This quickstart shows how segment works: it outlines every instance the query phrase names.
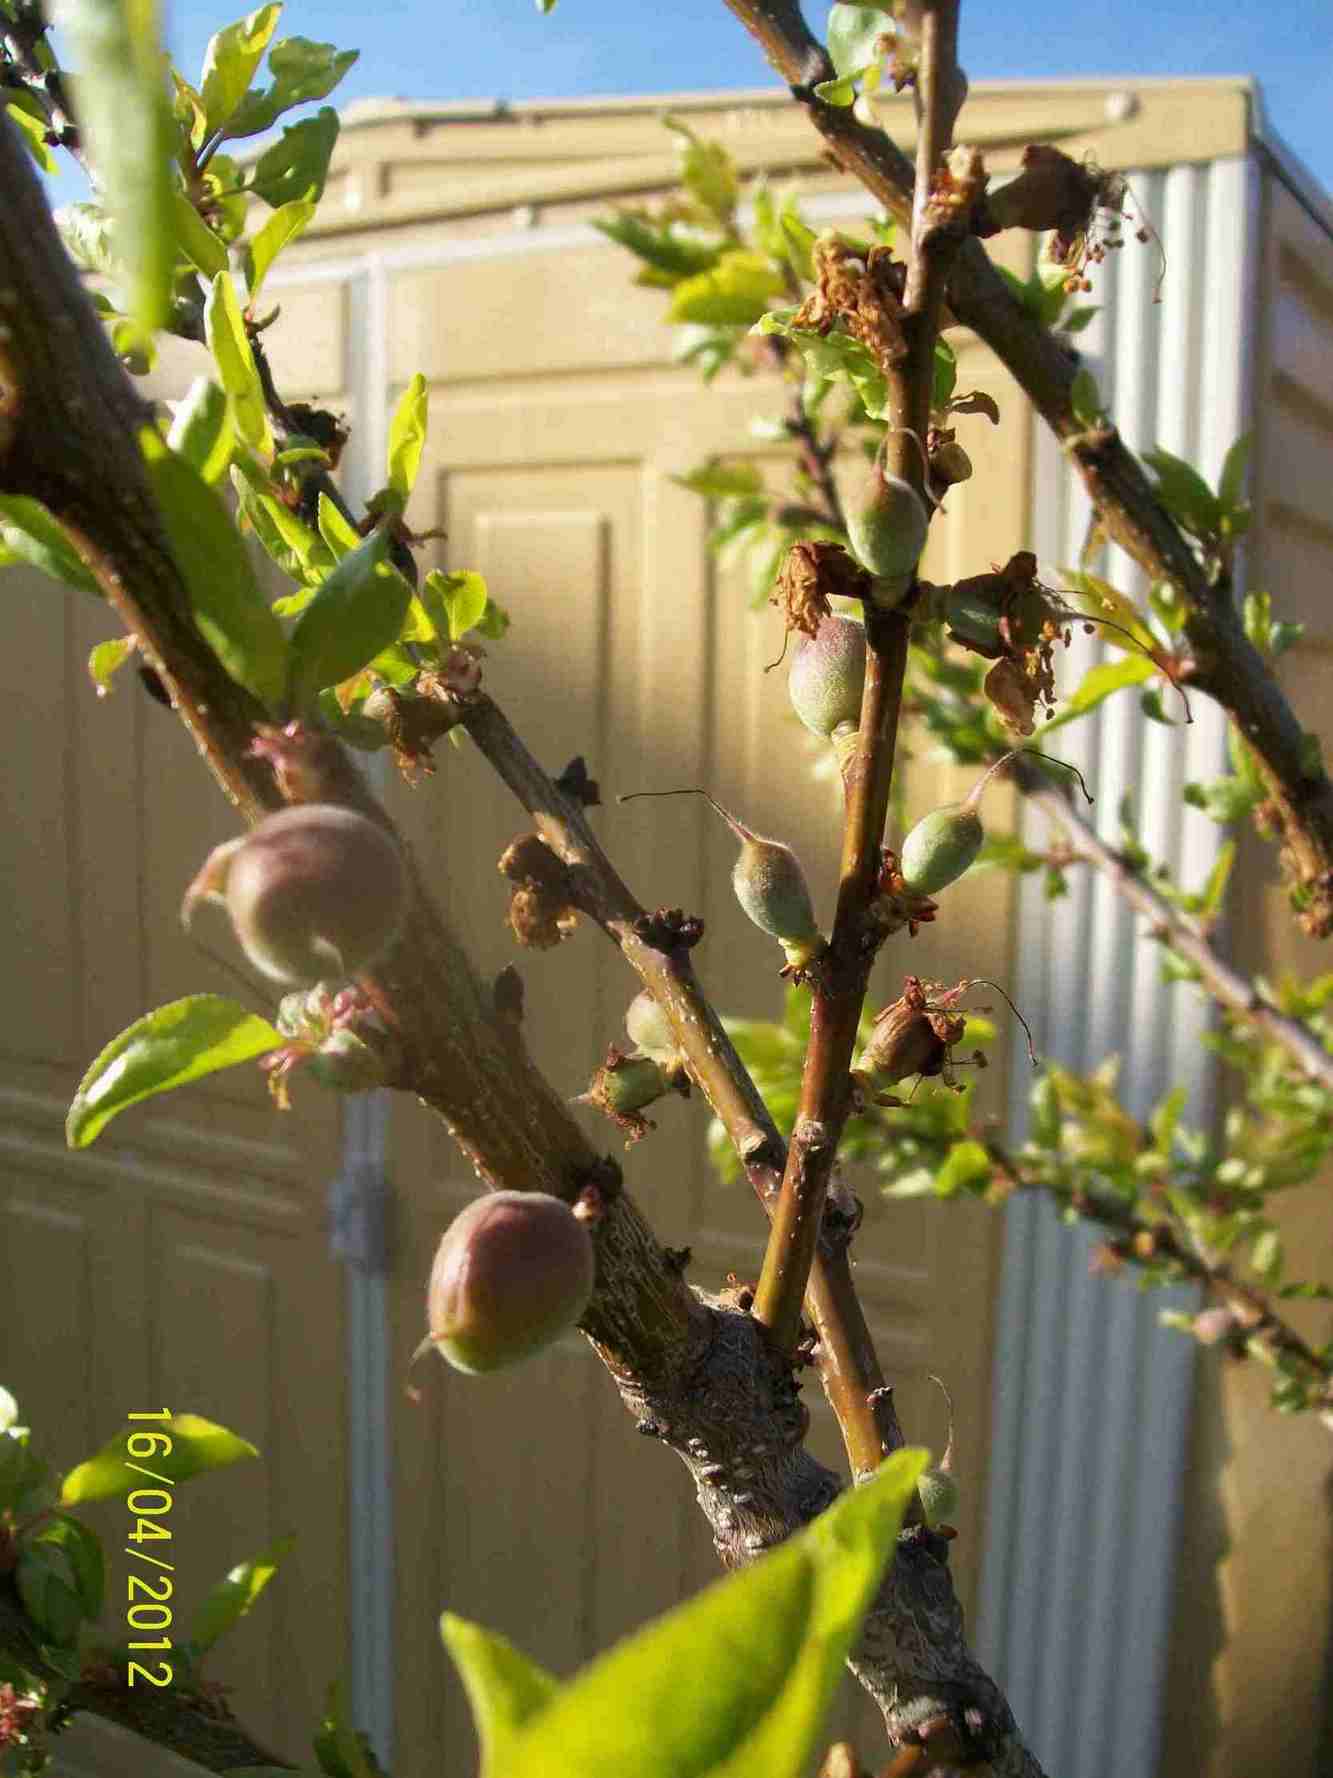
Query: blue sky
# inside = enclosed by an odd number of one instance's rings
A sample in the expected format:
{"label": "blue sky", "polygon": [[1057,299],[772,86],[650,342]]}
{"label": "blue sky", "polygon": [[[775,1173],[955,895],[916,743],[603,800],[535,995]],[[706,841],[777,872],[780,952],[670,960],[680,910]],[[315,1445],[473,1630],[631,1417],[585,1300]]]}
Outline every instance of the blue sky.
{"label": "blue sky", "polygon": [[[373,95],[431,99],[497,97],[521,99],[708,89],[772,84],[776,80],[746,33],[720,0],[561,0],[550,17],[541,17],[529,0],[302,0],[289,0],[278,35],[301,35],[361,49],[361,60],[339,92],[347,98]],[[1084,8],[1067,0],[962,1],[962,60],[972,78],[1036,78],[1126,74],[1163,75],[1254,74],[1262,81],[1272,126],[1327,186],[1333,185],[1333,13],[1328,0],[1268,0],[1263,8],[1207,5],[1196,0],[1098,0]],[[187,71],[196,71],[209,34],[236,13],[196,0],[167,0],[170,40]],[[807,4],[806,17],[822,35],[828,8]]]}

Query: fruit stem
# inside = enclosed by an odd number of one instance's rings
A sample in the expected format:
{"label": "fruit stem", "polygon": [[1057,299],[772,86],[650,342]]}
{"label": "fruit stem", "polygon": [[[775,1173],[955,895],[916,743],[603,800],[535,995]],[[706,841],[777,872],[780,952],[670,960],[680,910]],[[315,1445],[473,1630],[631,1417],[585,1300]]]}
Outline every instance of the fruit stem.
{"label": "fruit stem", "polygon": [[952,1473],[954,1454],[954,1422],[952,1398],[948,1389],[940,1377],[930,1372],[929,1380],[936,1384],[944,1395],[948,1414],[948,1428],[945,1451],[937,1467],[940,1472],[947,1474]]}
{"label": "fruit stem", "polygon": [[1012,749],[997,760],[987,769],[968,793],[960,807],[970,813],[975,813],[981,797],[991,778],[1013,759],[1021,755],[1036,756],[1049,764],[1072,772],[1077,779],[1087,801],[1091,805],[1095,800],[1089,791],[1081,772],[1071,763],[1046,754],[1037,748],[1022,747]]}
{"label": "fruit stem", "polygon": [[623,803],[643,797],[664,797],[685,794],[697,794],[703,797],[723,819],[742,843],[756,841],[759,837],[736,818],[705,790],[698,787],[686,787],[669,791],[626,793],[617,797],[617,803]]}
{"label": "fruit stem", "polygon": [[996,981],[990,978],[972,978],[969,984],[969,988],[979,985],[990,986],[1000,993],[1025,1031],[1029,1058],[1034,1068],[1039,1067],[1039,1060],[1035,1050],[1032,1034],[1028,1023],[1004,988]]}

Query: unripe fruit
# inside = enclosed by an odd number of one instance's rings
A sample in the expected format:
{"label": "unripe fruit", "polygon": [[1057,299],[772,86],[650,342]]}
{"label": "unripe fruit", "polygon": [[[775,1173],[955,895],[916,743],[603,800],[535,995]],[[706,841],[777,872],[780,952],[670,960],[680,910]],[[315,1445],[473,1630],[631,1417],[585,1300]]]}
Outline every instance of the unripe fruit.
{"label": "unripe fruit", "polygon": [[932,1375],[931,1379],[944,1394],[949,1416],[946,1448],[939,1464],[924,1471],[917,1480],[917,1490],[925,1523],[932,1530],[954,1518],[961,1497],[953,1472],[953,1440],[954,1436],[952,1402],[948,1391],[941,1379]]}
{"label": "unripe fruit", "polygon": [[801,970],[827,947],[817,924],[809,891],[801,866],[793,851],[785,844],[757,836],[705,791],[693,788],[680,791],[632,793],[617,800],[624,802],[639,796],[702,795],[741,841],[741,850],[732,874],[733,889],[742,908],[752,922],[781,942],[791,967]]}
{"label": "unripe fruit", "polygon": [[181,915],[187,926],[199,899],[224,901],[238,940],[252,964],[277,982],[306,985],[354,974],[374,961],[396,937],[407,901],[407,878],[402,856],[393,836],[361,814],[337,805],[315,803],[292,806],[265,819],[248,835],[215,848],[187,892]]}
{"label": "unripe fruit", "polygon": [[814,733],[829,739],[841,725],[859,723],[866,668],[866,641],[864,624],[852,618],[832,613],[821,619],[815,637],[800,637],[787,682],[791,703],[802,723]]}
{"label": "unripe fruit", "polygon": [[502,1191],[477,1199],[460,1213],[440,1240],[428,1285],[428,1340],[455,1369],[476,1375],[507,1367],[545,1347],[577,1323],[591,1298],[595,1273],[593,1243],[584,1225],[565,1202],[548,1194]]}
{"label": "unripe fruit", "polygon": [[904,840],[899,866],[905,883],[915,894],[932,896],[962,876],[975,860],[984,842],[984,828],[974,809],[965,804],[950,804],[931,812],[915,825]]}
{"label": "unripe fruit", "polygon": [[854,556],[876,577],[895,579],[911,576],[925,546],[929,522],[927,511],[919,495],[908,483],[895,476],[886,476],[877,458],[857,497],[851,502],[848,513],[848,534]]}

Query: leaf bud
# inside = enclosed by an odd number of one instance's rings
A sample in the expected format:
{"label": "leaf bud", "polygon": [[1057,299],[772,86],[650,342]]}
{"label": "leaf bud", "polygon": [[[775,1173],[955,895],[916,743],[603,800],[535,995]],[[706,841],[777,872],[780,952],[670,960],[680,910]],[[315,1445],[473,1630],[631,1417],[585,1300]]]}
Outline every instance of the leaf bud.
{"label": "leaf bud", "polygon": [[187,891],[181,915],[187,928],[200,899],[224,902],[238,940],[251,963],[271,979],[296,986],[353,975],[375,961],[396,937],[406,908],[408,883],[402,854],[391,833],[354,810],[331,804],[309,803],[287,808],[261,821],[248,835],[215,848]]}
{"label": "leaf bud", "polygon": [[462,1211],[442,1237],[433,1263],[428,1292],[428,1334],[423,1346],[432,1345],[456,1369],[475,1375],[502,1369],[540,1350],[575,1326],[589,1304],[595,1277],[594,1249],[586,1227],[563,1200],[541,1193],[502,1191],[479,1198]]}

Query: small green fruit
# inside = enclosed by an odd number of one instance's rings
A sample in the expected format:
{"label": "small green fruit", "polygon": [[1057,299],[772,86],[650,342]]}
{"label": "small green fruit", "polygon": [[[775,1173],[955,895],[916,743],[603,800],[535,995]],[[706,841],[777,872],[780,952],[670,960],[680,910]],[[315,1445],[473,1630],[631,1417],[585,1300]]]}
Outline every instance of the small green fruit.
{"label": "small green fruit", "polygon": [[407,875],[400,850],[390,833],[354,810],[330,804],[311,803],[292,806],[264,819],[246,836],[215,848],[186,894],[182,916],[187,927],[199,899],[223,900],[239,942],[253,966],[274,980],[291,985],[309,985],[354,974],[373,962],[397,936],[407,901]]}
{"label": "small green fruit", "polygon": [[915,825],[904,840],[900,860],[900,869],[905,883],[914,893],[930,896],[957,880],[973,863],[981,850],[985,836],[980,817],[965,804],[952,804],[933,811]]}
{"label": "small green fruit", "polygon": [[906,482],[895,476],[886,476],[878,459],[848,512],[848,534],[854,555],[874,576],[893,579],[912,576],[925,545],[930,524],[926,509],[918,493]]}
{"label": "small green fruit", "polygon": [[428,1340],[454,1368],[475,1375],[506,1368],[546,1346],[575,1325],[588,1306],[595,1278],[594,1246],[584,1225],[564,1201],[546,1194],[502,1191],[477,1199],[460,1213],[440,1240],[428,1285]]}
{"label": "small green fruit", "polygon": [[953,1476],[938,1468],[931,1468],[923,1472],[916,1483],[926,1524],[933,1529],[955,1517],[960,1499],[959,1488]]}
{"label": "small green fruit", "polygon": [[866,671],[866,638],[863,624],[852,618],[832,613],[821,620],[814,638],[800,638],[789,674],[788,686],[791,703],[802,723],[815,734],[830,739],[842,725],[858,725]]}

